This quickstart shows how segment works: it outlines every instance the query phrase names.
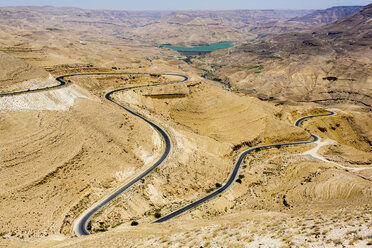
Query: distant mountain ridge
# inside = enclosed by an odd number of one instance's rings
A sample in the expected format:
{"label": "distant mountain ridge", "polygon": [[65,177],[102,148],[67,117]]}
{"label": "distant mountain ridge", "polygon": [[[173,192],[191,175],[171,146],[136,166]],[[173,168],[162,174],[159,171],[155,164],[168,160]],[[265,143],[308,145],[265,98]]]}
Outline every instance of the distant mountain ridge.
{"label": "distant mountain ridge", "polygon": [[74,8],[61,8],[46,6],[44,7],[16,7],[0,8],[0,21],[3,31],[7,29],[12,30],[18,27],[31,32],[37,29],[48,31],[48,35],[52,35],[52,31],[75,29],[80,31],[101,32],[114,37],[129,40],[155,42],[159,44],[168,44],[183,46],[201,45],[224,41],[243,41],[271,35],[299,31],[312,28],[318,24],[325,24],[361,10],[362,6],[342,7],[335,7],[325,10],[239,10],[203,11],[135,11],[113,10],[90,10]]}
{"label": "distant mountain ridge", "polygon": [[219,51],[207,55],[203,61],[212,65],[217,68],[209,78],[218,78],[239,90],[266,99],[274,98],[282,100],[303,101],[310,101],[323,104],[342,103],[353,103],[364,107],[368,109],[372,109],[372,82],[371,78],[372,72],[371,62],[372,52],[372,3],[359,11],[330,23],[318,26],[306,31],[294,32],[266,37],[260,40],[248,41],[235,46],[227,51]]}
{"label": "distant mountain ridge", "polygon": [[303,22],[309,24],[315,25],[331,23],[332,22],[350,15],[356,12],[362,11],[361,10],[365,7],[363,6],[338,6],[330,8],[323,10],[317,10],[312,13],[306,15],[293,18],[287,21],[290,22]]}
{"label": "distant mountain ridge", "polygon": [[317,33],[314,38],[319,38],[331,42],[335,45],[344,49],[348,51],[359,50],[364,50],[366,46],[371,48],[372,40],[372,24],[371,20],[372,14],[372,4],[369,4],[361,10],[350,15],[344,18],[339,19],[333,22],[320,27],[314,30]]}

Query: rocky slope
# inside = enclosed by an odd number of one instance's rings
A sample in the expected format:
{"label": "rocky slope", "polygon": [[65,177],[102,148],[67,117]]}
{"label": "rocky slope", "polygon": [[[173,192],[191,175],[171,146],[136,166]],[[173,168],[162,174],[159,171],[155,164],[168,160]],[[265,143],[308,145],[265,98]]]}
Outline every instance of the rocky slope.
{"label": "rocky slope", "polygon": [[[128,40],[145,41],[161,43],[169,43],[183,45],[203,44],[220,41],[234,41],[246,39],[248,37],[252,38],[256,37],[257,32],[253,31],[256,25],[269,26],[277,22],[283,22],[287,20],[298,16],[302,16],[311,12],[308,10],[243,10],[221,11],[178,11],[174,12],[166,11],[122,11],[100,10],[88,10],[73,8],[35,7],[15,7],[13,8],[0,8],[0,22],[6,35],[8,30],[21,31],[31,31],[38,30],[37,33],[42,33],[46,31],[51,34],[56,33],[60,33],[66,30],[78,30],[81,32],[94,32]],[[286,30],[282,29],[274,32],[282,32]]]}
{"label": "rocky slope", "polygon": [[346,102],[357,104],[370,108],[372,104],[371,94],[372,86],[372,68],[370,63],[372,38],[370,33],[372,28],[371,15],[372,4],[359,12],[308,32],[284,34],[270,38],[248,42],[233,48],[226,52],[220,51],[193,62],[197,68],[209,63],[210,67],[203,67],[215,76],[208,76],[219,78],[238,89],[265,99],[273,99],[301,101],[311,101],[325,104],[329,103]]}
{"label": "rocky slope", "polygon": [[236,10],[232,11],[201,11],[175,12],[150,24],[133,30],[129,32],[134,39],[141,40],[155,41],[158,43],[168,43],[182,45],[190,45],[207,44],[212,42],[225,41],[236,41],[255,38],[257,34],[261,34],[263,29],[268,33],[278,33],[286,31],[285,27],[280,29],[271,28],[269,31],[268,26],[273,27],[276,23],[283,22],[294,16],[301,16],[311,11],[301,10],[296,11],[292,10]]}
{"label": "rocky slope", "polygon": [[331,23],[332,22],[350,15],[356,12],[362,11],[361,10],[365,7],[363,6],[337,6],[339,7],[334,7],[323,10],[317,10],[312,13],[306,15],[301,17],[296,17],[289,20],[287,21],[290,22],[298,22],[302,23],[306,25],[315,25]]}
{"label": "rocky slope", "polygon": [[14,91],[27,89],[31,87],[37,87],[43,84],[48,84],[53,83],[53,78],[49,78],[49,75],[46,71],[36,67],[34,67],[22,60],[9,55],[5,53],[0,51],[0,93],[11,90]]}

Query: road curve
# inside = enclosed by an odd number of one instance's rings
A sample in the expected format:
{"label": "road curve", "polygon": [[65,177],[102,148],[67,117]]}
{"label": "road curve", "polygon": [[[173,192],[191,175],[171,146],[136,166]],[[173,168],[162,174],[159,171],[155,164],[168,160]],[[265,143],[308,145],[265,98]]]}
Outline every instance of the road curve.
{"label": "road curve", "polygon": [[159,126],[149,120],[117,102],[111,98],[111,95],[116,92],[137,88],[161,85],[166,85],[183,82],[188,80],[188,76],[177,74],[161,74],[139,73],[81,73],[77,74],[64,75],[56,78],[59,83],[58,85],[50,86],[36,89],[5,93],[0,93],[0,96],[8,96],[43,91],[58,88],[68,84],[69,81],[65,82],[65,78],[78,76],[103,75],[148,75],[171,76],[181,77],[181,80],[164,83],[143,85],[127,87],[113,90],[105,94],[105,99],[117,105],[131,114],[143,120],[156,130],[160,134],[164,141],[165,145],[164,153],[162,155],[154,164],[128,183],[119,188],[110,195],[94,205],[85,212],[75,221],[74,230],[77,236],[89,235],[90,234],[87,227],[89,221],[97,212],[108,204],[139,181],[151,173],[155,169],[163,163],[163,162],[168,156],[171,150],[172,144],[169,135]]}
{"label": "road curve", "polygon": [[143,73],[122,73],[118,72],[120,73],[82,73],[63,75],[56,78],[56,81],[60,82],[59,83],[58,85],[49,86],[35,89],[30,89],[12,92],[4,93],[0,93],[0,96],[5,96],[18,95],[22,94],[38,92],[59,88],[68,84],[69,82],[64,81],[64,79],[68,77],[81,76],[85,76],[116,75],[148,75],[169,76],[175,76],[183,78],[183,80],[164,83],[143,85],[129,87],[115,90],[116,91],[132,89],[137,88],[153,86],[162,85],[166,85],[187,81],[188,77],[184,75],[178,74],[171,74]]}
{"label": "road curve", "polygon": [[[219,188],[210,194],[204,197],[169,214],[152,222],[153,223],[161,223],[173,218],[191,209],[196,207],[209,200],[219,195],[228,189],[234,182],[239,170],[242,163],[247,155],[257,150],[273,147],[287,146],[296,145],[300,145],[313,143],[319,140],[319,137],[309,132],[313,140],[302,142],[293,142],[277,144],[265,145],[257,147],[252,148],[244,151],[239,155],[238,159],[235,164],[234,168],[227,181]],[[327,110],[329,114],[314,115],[302,117],[295,122],[295,126],[299,126],[305,120],[311,118],[318,117],[335,115],[334,111]]]}
{"label": "road curve", "polygon": [[18,95],[28,93],[38,92],[47,90],[51,89],[55,89],[63,86],[66,85],[66,82],[62,80],[63,78],[63,76],[59,77],[55,79],[60,83],[57,85],[49,86],[41,88],[34,89],[30,89],[18,91],[5,93],[0,93],[0,96],[7,96]]}
{"label": "road curve", "polygon": [[[87,228],[89,221],[96,213],[115,199],[121,194],[130,188],[139,181],[151,173],[155,169],[162,164],[169,154],[171,150],[172,145],[171,140],[168,134],[162,128],[146,118],[138,114],[126,107],[117,102],[111,98],[111,95],[116,92],[137,88],[160,85],[167,85],[187,81],[188,77],[183,75],[177,74],[157,74],[155,75],[170,76],[177,76],[182,78],[182,80],[176,81],[160,84],[154,84],[135,86],[127,87],[113,90],[105,94],[105,99],[117,105],[131,114],[143,120],[156,130],[160,134],[164,141],[165,145],[164,153],[162,155],[154,164],[128,183],[120,187],[107,197],[102,200],[89,209],[85,212],[75,221],[74,228],[75,234],[78,236],[84,236],[90,234]],[[150,75],[150,73],[86,73],[82,74],[76,74],[66,75],[62,78],[75,76],[98,75],[129,75]],[[60,77],[59,79],[63,81]]]}
{"label": "road curve", "polygon": [[[82,236],[90,234],[87,228],[89,220],[101,209],[140,180],[145,177],[161,164],[167,157],[171,149],[171,141],[168,134],[164,130],[154,123],[117,102],[113,100],[110,96],[114,93],[119,91],[151,86],[164,85],[172,84],[187,81],[189,77],[178,74],[151,74],[152,75],[175,76],[183,78],[183,80],[170,82],[161,84],[154,84],[135,86],[117,89],[109,92],[105,95],[105,98],[115,104],[137,117],[142,119],[155,129],[163,138],[166,146],[163,154],[157,162],[134,179],[114,192],[109,196],[93,206],[80,216],[78,220],[75,221],[74,230],[77,236]],[[167,215],[154,221],[153,223],[161,223],[171,219],[198,206],[207,201],[221,194],[229,188],[233,184],[242,163],[247,155],[257,150],[273,147],[300,145],[313,143],[319,140],[319,137],[309,132],[312,138],[310,141],[282,143],[278,144],[265,145],[248,149],[244,151],[240,154],[228,179],[222,186],[210,194]],[[55,79],[61,84],[43,88],[7,93],[0,93],[0,96],[15,95],[52,89],[61,87],[67,84],[64,78],[78,76],[101,75],[151,75],[148,73],[82,73],[76,74],[63,75]],[[306,116],[299,119],[295,122],[295,126],[299,126],[305,119],[335,115],[334,111],[328,110],[328,114],[325,114]]]}

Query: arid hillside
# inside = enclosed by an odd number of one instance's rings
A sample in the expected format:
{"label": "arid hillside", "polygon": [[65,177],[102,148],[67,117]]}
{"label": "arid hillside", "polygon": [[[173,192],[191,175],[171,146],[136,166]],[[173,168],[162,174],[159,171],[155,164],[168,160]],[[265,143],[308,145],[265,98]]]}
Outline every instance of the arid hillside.
{"label": "arid hillside", "polygon": [[236,89],[264,99],[286,101],[291,100],[304,102],[333,103],[341,103],[346,102],[353,103],[370,108],[372,104],[371,94],[372,84],[372,68],[370,63],[372,38],[370,33],[372,28],[371,15],[372,4],[359,12],[321,27],[308,31],[278,35],[270,38],[250,41],[225,51],[220,51],[192,61],[196,67],[204,69],[203,73],[209,78],[219,78],[226,83],[230,84]]}
{"label": "arid hillside", "polygon": [[345,17],[353,13],[360,11],[364,6],[340,6],[338,7],[333,7],[328,9],[311,11],[311,12],[305,15],[299,15],[293,18],[285,20],[274,21],[265,21],[257,23],[250,29],[250,32],[257,34],[262,37],[269,35],[286,33],[312,29],[317,25],[326,24],[337,20]]}
{"label": "arid hillside", "polygon": [[45,81],[49,84],[54,81],[52,77],[50,80],[51,75],[49,75],[46,71],[41,69],[37,67],[34,67],[22,60],[14,57],[0,51],[0,67],[2,68],[0,71],[0,93],[3,89],[16,91],[17,90],[28,89],[31,87],[38,87],[40,81]]}
{"label": "arid hillside", "polygon": [[292,19],[288,20],[288,22],[298,22],[309,25],[314,25],[325,24],[333,22],[337,20],[345,17],[357,12],[361,11],[364,7],[365,6],[351,6],[343,7],[345,6],[341,6],[339,7],[335,7],[329,8],[325,10],[318,10],[304,16],[300,17],[296,17]]}
{"label": "arid hillside", "polygon": [[[175,12],[148,25],[143,26],[130,31],[133,39],[140,40],[154,41],[158,43],[167,43],[181,45],[192,45],[207,44],[212,42],[225,41],[237,41],[249,39],[253,39],[261,32],[257,32],[261,28],[265,29],[267,26],[272,26],[276,23],[283,22],[291,18],[291,16],[301,16],[311,11],[301,10],[297,11],[287,10],[269,10],[265,11],[257,10],[237,10],[235,11],[201,11]],[[273,31],[266,29],[267,34]],[[274,32],[281,32],[278,29]]]}
{"label": "arid hillside", "polygon": [[[147,12],[78,9],[74,8],[32,7],[0,8],[0,94],[23,90],[22,94],[0,95],[0,233],[0,247],[279,247],[364,247],[371,244],[372,220],[372,129],[371,4],[360,11],[328,24],[307,30],[301,23],[328,22],[349,13],[346,7],[320,12],[297,10],[262,10]],[[88,223],[89,236],[77,237],[74,226],[87,210],[152,166],[165,152],[166,143],[164,137],[146,122],[121,108],[117,104],[127,107],[161,127],[169,136],[171,144],[169,154],[163,163],[95,214]],[[235,40],[234,47],[201,56],[189,57],[141,41],[187,45],[204,44],[222,40]],[[270,148],[261,148],[247,155],[226,191],[178,216],[159,225],[151,222],[224,187],[241,153],[256,146],[281,144]],[[64,76],[66,86],[38,91],[27,91],[58,84],[55,78],[66,74],[105,73],[111,74]],[[281,143],[310,141],[314,138],[308,131],[320,138],[315,143],[286,145]],[[299,126],[293,125],[297,119],[310,115],[323,115],[303,121]],[[123,89],[112,94],[109,102],[106,93],[118,89]]]}
{"label": "arid hillside", "polygon": [[[197,45],[223,41],[242,41],[256,38],[258,34],[262,36],[301,30],[314,26],[315,21],[317,24],[330,22],[359,10],[358,7],[340,7],[324,11],[302,10],[242,10],[220,11],[144,11],[134,11],[88,10],[73,8],[37,7],[18,7],[16,8],[0,8],[0,24],[2,28],[3,35],[8,35],[9,31],[17,32],[32,31],[33,35],[28,34],[28,39],[33,39],[35,34],[52,33],[63,33],[63,31],[73,30],[85,33],[95,32],[120,39],[129,40],[155,42],[161,44],[186,45]],[[81,39],[82,43],[91,39]]]}
{"label": "arid hillside", "polygon": [[[37,33],[60,33],[64,31],[71,30],[82,32],[94,32],[121,39],[127,40],[144,41],[161,43],[184,44],[190,45],[203,44],[219,41],[234,41],[247,39],[247,37],[256,38],[256,33],[251,30],[253,26],[268,24],[287,20],[298,16],[302,16],[311,12],[308,10],[271,10],[267,11],[255,10],[217,11],[180,11],[176,12],[164,11],[121,11],[99,10],[88,10],[73,8],[35,7],[17,7],[15,8],[0,8],[0,23],[5,35],[10,31],[37,31]],[[85,38],[80,41],[87,41]]]}

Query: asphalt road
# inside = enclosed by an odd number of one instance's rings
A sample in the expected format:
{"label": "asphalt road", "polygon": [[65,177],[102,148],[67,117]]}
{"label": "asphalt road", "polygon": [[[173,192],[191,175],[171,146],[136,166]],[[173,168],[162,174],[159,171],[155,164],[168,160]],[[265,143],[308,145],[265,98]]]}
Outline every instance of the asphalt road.
{"label": "asphalt road", "polygon": [[76,74],[63,75],[55,79],[60,83],[57,85],[30,90],[25,90],[7,93],[0,93],[0,96],[8,96],[43,91],[58,88],[68,84],[65,80],[70,77],[96,75],[149,75],[174,76],[181,77],[181,80],[164,83],[143,85],[129,87],[117,89],[109,92],[105,95],[105,99],[117,105],[131,114],[143,120],[156,130],[160,134],[164,141],[165,145],[164,153],[162,155],[154,164],[139,175],[128,183],[116,190],[110,195],[90,208],[79,217],[74,226],[74,230],[77,236],[89,235],[90,234],[87,227],[89,221],[97,212],[108,204],[139,181],[147,176],[155,169],[163,163],[170,153],[172,145],[170,137],[162,128],[151,121],[117,102],[111,98],[111,95],[116,92],[137,88],[160,85],[166,85],[183,82],[188,80],[188,77],[180,74],[161,74],[139,73],[82,73]]}
{"label": "asphalt road", "polygon": [[60,82],[59,83],[58,85],[49,86],[41,88],[34,89],[30,89],[18,91],[5,93],[0,93],[0,96],[7,96],[23,94],[28,93],[38,92],[59,88],[68,84],[70,82],[64,80],[65,78],[70,77],[78,76],[105,75],[149,75],[170,76],[177,76],[183,78],[183,80],[170,82],[161,84],[154,84],[142,85],[124,88],[115,90],[115,91],[126,90],[136,88],[146,87],[160,85],[166,85],[187,81],[188,77],[184,75],[178,74],[166,74],[144,73],[79,73],[77,74],[70,74],[61,76],[56,78],[56,81]]}
{"label": "asphalt road", "polygon": [[[244,160],[247,155],[255,151],[272,147],[289,146],[296,145],[300,145],[313,143],[320,139],[319,137],[309,132],[313,140],[302,142],[293,142],[277,144],[265,145],[257,147],[252,148],[244,151],[239,155],[238,159],[235,164],[234,168],[227,181],[219,188],[214,191],[208,195],[173,212],[165,216],[154,221],[153,223],[161,223],[173,218],[200,205],[205,202],[219,195],[228,189],[234,182],[236,178],[239,171],[240,167]],[[326,116],[330,116],[336,114],[333,112],[328,110],[328,114],[317,115],[313,115],[300,118],[295,122],[295,126],[299,126],[305,120],[310,118]]]}
{"label": "asphalt road", "polygon": [[[151,173],[155,169],[160,166],[170,153],[172,145],[169,135],[160,127],[146,118],[134,112],[126,107],[115,101],[110,96],[115,92],[137,88],[160,85],[167,85],[187,81],[189,77],[179,74],[157,74],[155,75],[172,76],[177,76],[183,78],[183,80],[170,82],[162,84],[154,84],[135,86],[117,89],[109,92],[104,97],[109,101],[117,105],[131,114],[145,121],[161,135],[165,143],[165,149],[163,154],[159,160],[149,168],[143,172],[130,182],[116,190],[110,195],[83,213],[75,223],[74,228],[76,235],[81,236],[88,235],[90,234],[87,227],[89,221],[97,212],[108,204],[139,181]],[[234,183],[242,163],[247,155],[255,151],[268,148],[275,147],[310,144],[319,140],[319,137],[309,132],[313,140],[302,142],[293,142],[277,144],[265,145],[245,150],[240,154],[228,179],[222,186],[206,196],[169,214],[152,222],[153,223],[161,223],[180,215],[223,193],[225,191]],[[64,86],[68,83],[63,79],[70,77],[96,75],[151,75],[148,73],[82,73],[78,74],[72,74],[61,76],[55,79],[61,84],[43,88],[7,93],[0,93],[0,96],[15,95],[52,89]],[[306,116],[299,119],[295,122],[295,126],[300,126],[303,121],[310,118],[336,115],[333,111],[328,110],[328,114]]]}
{"label": "asphalt road", "polygon": [[7,96],[23,94],[28,93],[44,91],[46,90],[58,88],[63,86],[66,85],[66,82],[62,80],[63,78],[63,76],[59,77],[55,79],[60,83],[58,85],[50,86],[41,88],[18,91],[6,93],[0,93],[0,96]]}
{"label": "asphalt road", "polygon": [[[117,89],[109,92],[105,95],[105,99],[117,105],[131,114],[143,120],[156,130],[160,134],[164,141],[165,145],[164,153],[162,155],[154,164],[139,175],[128,183],[121,187],[115,191],[110,195],[101,201],[90,208],[79,217],[74,226],[74,230],[77,236],[82,236],[90,234],[87,228],[90,219],[100,210],[107,205],[121,194],[130,188],[139,181],[144,178],[148,175],[159,166],[161,165],[168,156],[171,150],[172,144],[169,135],[162,128],[146,118],[138,114],[126,107],[117,102],[111,98],[111,95],[116,92],[137,88],[160,85],[167,85],[187,81],[188,77],[183,75],[175,74],[158,74],[156,75],[171,76],[177,76],[183,78],[182,80],[176,81],[160,84],[154,84],[135,86]],[[63,82],[63,78],[75,76],[98,75],[116,75],[120,74],[141,75],[151,75],[147,73],[85,73],[83,74],[77,74],[65,75],[56,79]]]}

